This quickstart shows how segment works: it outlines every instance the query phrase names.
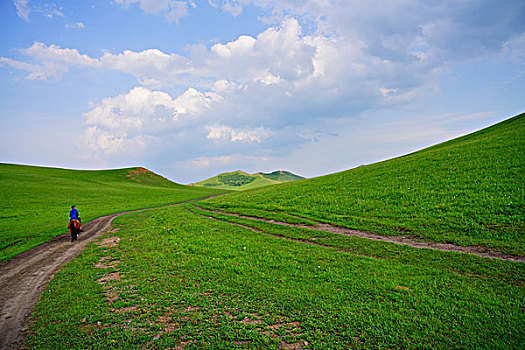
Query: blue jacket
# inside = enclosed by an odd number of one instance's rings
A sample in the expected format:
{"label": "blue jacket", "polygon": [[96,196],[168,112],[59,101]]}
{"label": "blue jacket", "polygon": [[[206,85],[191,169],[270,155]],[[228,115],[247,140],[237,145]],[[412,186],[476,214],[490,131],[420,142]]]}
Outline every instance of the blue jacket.
{"label": "blue jacket", "polygon": [[74,208],[70,211],[70,218],[71,220],[75,220],[78,219],[79,215],[78,209]]}

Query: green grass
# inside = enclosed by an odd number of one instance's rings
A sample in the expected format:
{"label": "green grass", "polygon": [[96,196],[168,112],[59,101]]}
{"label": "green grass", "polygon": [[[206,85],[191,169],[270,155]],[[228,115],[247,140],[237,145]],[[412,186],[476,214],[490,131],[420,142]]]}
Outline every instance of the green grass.
{"label": "green grass", "polygon": [[208,206],[241,213],[245,210],[258,210],[293,214],[315,220],[386,235],[409,235],[430,240],[461,245],[480,245],[519,255],[525,255],[525,148],[525,113],[488,128],[399,158],[353,169],[317,178],[246,191],[205,201]]}
{"label": "green grass", "polygon": [[[300,345],[305,349],[522,349],[525,343],[524,297],[524,264],[494,260],[456,253],[432,251],[290,227],[284,227],[238,218],[229,219],[256,226],[266,232],[294,238],[323,240],[329,247],[314,246],[273,237],[228,223],[200,217],[180,206],[117,217],[116,224],[122,230],[106,235],[120,237],[119,246],[111,248],[92,245],[79,257],[65,266],[50,283],[34,311],[27,346],[31,348],[74,349],[98,348],[153,349],[180,348],[190,349],[277,348]],[[94,266],[100,262],[115,265],[107,269]],[[105,277],[104,285],[96,281]]]}
{"label": "green grass", "polygon": [[51,239],[56,235],[67,232],[67,226],[71,204],[76,204],[82,218],[86,222],[97,217],[128,210],[164,205],[226,192],[222,190],[209,189],[179,185],[142,168],[135,168],[99,171],[84,171],[5,164],[0,164],[0,261],[3,261]]}
{"label": "green grass", "polygon": [[201,187],[222,189],[238,191],[246,190],[276,184],[300,180],[305,178],[286,171],[275,171],[271,173],[261,173],[249,174],[239,170],[232,172],[220,174],[208,179],[192,184],[193,185]]}
{"label": "green grass", "polygon": [[464,275],[477,275],[486,278],[495,278],[515,280],[522,283],[524,278],[524,268],[522,264],[508,264],[504,261],[481,259],[468,254],[452,252],[448,252],[426,249],[415,249],[406,245],[388,244],[372,240],[364,240],[358,237],[354,237],[323,231],[290,226],[286,226],[244,218],[235,217],[218,213],[203,212],[187,204],[186,209],[196,214],[215,218],[219,220],[253,228],[269,234],[300,241],[308,242],[362,256],[392,260],[404,263],[412,263],[416,261],[427,263],[428,267],[432,266],[447,270]]}
{"label": "green grass", "polygon": [[269,173],[258,173],[261,175],[266,178],[281,182],[288,182],[300,180],[304,179],[303,177],[299,176],[287,171],[281,171],[276,171]]}

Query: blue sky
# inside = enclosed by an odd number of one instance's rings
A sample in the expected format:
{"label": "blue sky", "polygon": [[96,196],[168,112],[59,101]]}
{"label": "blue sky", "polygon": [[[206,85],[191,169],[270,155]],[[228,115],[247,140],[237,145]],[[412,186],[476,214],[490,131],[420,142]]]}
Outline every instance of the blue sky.
{"label": "blue sky", "polygon": [[14,0],[0,2],[0,162],[86,169],[144,166],[180,183],[195,182],[222,172],[240,169],[251,172],[285,169],[310,178],[401,155],[484,127],[525,111],[525,4],[522,0],[490,1],[459,0],[434,2],[410,0],[389,1],[315,0],[127,0],[51,1]]}

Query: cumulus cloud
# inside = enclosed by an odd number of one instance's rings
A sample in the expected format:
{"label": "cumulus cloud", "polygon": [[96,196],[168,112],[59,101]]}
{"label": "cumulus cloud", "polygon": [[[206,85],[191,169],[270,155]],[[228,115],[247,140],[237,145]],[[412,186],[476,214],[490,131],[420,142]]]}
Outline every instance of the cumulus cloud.
{"label": "cumulus cloud", "polygon": [[301,35],[301,28],[297,20],[293,18],[286,18],[278,27],[270,27],[255,38],[248,36],[241,36],[236,40],[223,44],[219,43],[212,46],[205,59],[206,64],[198,70],[198,73],[215,78],[225,78],[239,82],[251,82],[262,79],[270,75],[290,80],[302,79],[312,73],[313,69],[312,60],[317,50],[316,43],[309,38]]}
{"label": "cumulus cloud", "polygon": [[75,49],[62,48],[53,44],[48,46],[40,42],[36,42],[30,47],[20,51],[37,64],[31,64],[31,69],[20,68],[24,62],[11,59],[4,57],[4,63],[29,72],[28,79],[32,79],[36,76],[41,80],[54,81],[62,78],[63,73],[67,72],[74,67],[96,67],[105,68],[133,75],[140,81],[150,86],[164,86],[188,81],[182,77],[191,71],[191,61],[184,57],[176,54],[166,54],[156,49],[150,49],[139,52],[126,50],[118,54],[105,53],[101,58],[93,58],[85,54],[81,54]]}
{"label": "cumulus cloud", "polygon": [[[188,118],[203,113],[219,96],[212,92],[204,93],[190,88],[176,98],[172,98],[168,93],[160,91],[153,91],[143,87],[137,87],[124,94],[103,99],[100,103],[92,105],[92,109],[82,115],[87,126],[84,136],[87,147],[92,151],[110,154],[125,153],[139,149],[143,149],[153,144],[160,138],[171,133],[176,133],[183,123],[179,123],[181,119]],[[194,121],[193,126],[198,125],[200,121]]]}
{"label": "cumulus cloud", "polygon": [[92,124],[120,131],[140,131],[149,122],[157,126],[177,117],[175,101],[166,93],[158,91],[152,91],[145,88],[138,87],[133,89],[126,94],[123,94],[116,97],[104,99],[90,111],[83,115],[87,124]]}
{"label": "cumulus cloud", "polygon": [[200,113],[204,110],[210,107],[210,104],[214,101],[219,101],[222,97],[212,92],[203,93],[193,88],[188,88],[185,92],[176,98],[174,102],[176,107],[175,108],[177,115],[184,114],[195,115]]}
{"label": "cumulus cloud", "polygon": [[47,62],[52,61],[72,66],[89,67],[98,66],[99,64],[98,60],[85,55],[80,54],[78,50],[74,49],[63,49],[58,46],[53,44],[46,46],[42,43],[37,42],[23,52],[27,55],[39,61]]}
{"label": "cumulus cloud", "polygon": [[139,52],[135,52],[130,50],[126,50],[118,54],[105,53],[99,60],[101,65],[107,68],[130,74],[136,77],[141,81],[152,82],[157,86],[173,85],[175,83],[183,83],[187,82],[186,76],[191,73],[192,67],[191,62],[188,58],[175,54],[167,54],[157,49],[149,49]]}
{"label": "cumulus cloud", "polygon": [[144,152],[151,141],[143,135],[136,135],[130,136],[125,132],[122,131],[118,133],[111,132],[96,126],[91,126],[85,130],[81,141],[88,151],[102,152],[106,155],[136,155],[141,154]]}

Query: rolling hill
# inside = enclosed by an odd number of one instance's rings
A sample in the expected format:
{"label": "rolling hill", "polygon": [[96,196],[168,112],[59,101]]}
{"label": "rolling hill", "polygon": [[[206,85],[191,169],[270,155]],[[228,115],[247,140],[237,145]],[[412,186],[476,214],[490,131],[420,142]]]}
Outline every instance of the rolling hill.
{"label": "rolling hill", "polygon": [[239,170],[234,172],[222,173],[211,178],[192,184],[190,185],[201,187],[222,189],[239,191],[277,184],[286,182],[290,182],[304,179],[304,178],[287,171],[280,170],[269,173],[260,173],[250,174]]}
{"label": "rolling hill", "polygon": [[521,255],[525,255],[525,190],[525,114],[524,113],[482,130],[397,158],[321,177],[233,194],[225,198],[218,198],[205,201],[212,208],[219,208],[240,213],[251,213],[257,208],[264,215],[264,211],[283,212],[350,228],[374,232],[384,235],[405,235],[460,245],[478,245],[495,248]]}
{"label": "rolling hill", "polygon": [[142,167],[97,171],[86,171],[8,164],[0,164],[0,191],[2,198],[0,205],[0,262],[51,239],[58,234],[66,232],[69,211],[72,204],[76,204],[84,222],[100,216],[135,209],[164,205],[225,192],[220,190],[186,186],[175,183]]}

